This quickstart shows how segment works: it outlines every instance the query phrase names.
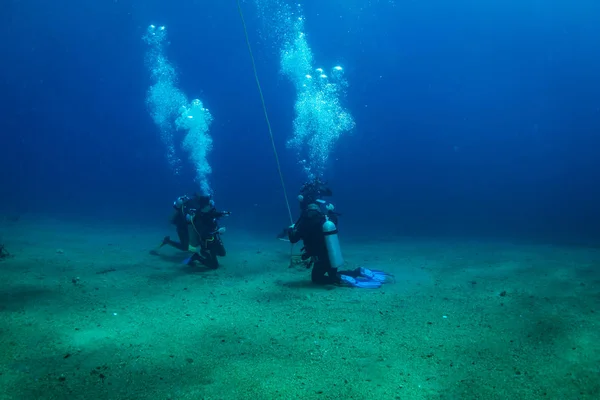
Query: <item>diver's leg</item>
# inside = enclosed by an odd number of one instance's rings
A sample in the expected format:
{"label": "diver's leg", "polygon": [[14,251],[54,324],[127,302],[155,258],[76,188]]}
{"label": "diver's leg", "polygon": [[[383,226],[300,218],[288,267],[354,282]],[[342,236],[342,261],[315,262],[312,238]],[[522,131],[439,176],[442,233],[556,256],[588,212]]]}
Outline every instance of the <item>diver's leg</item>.
{"label": "diver's leg", "polygon": [[314,264],[311,275],[312,281],[314,283],[323,285],[324,284],[331,284],[338,283],[340,280],[336,273],[337,271],[330,267],[328,260],[319,259],[315,259]]}
{"label": "diver's leg", "polygon": [[341,275],[348,276],[354,278],[361,276],[360,269],[345,271],[338,271],[338,269],[332,267],[327,258],[324,259],[315,263],[312,274],[313,282],[320,284],[338,284],[342,283]]}
{"label": "diver's leg", "polygon": [[187,234],[189,239],[188,240],[189,251],[193,251],[194,252],[202,248],[202,244],[203,242],[198,233],[193,225],[189,224],[188,223],[188,227]]}
{"label": "diver's leg", "polygon": [[214,242],[208,242],[199,238],[198,243],[197,250],[192,257],[192,260],[200,262],[203,265],[211,269],[217,269],[219,264],[215,253],[214,252],[212,244]]}
{"label": "diver's leg", "polygon": [[221,257],[225,257],[226,255],[226,250],[222,241],[220,237],[218,235],[216,238],[215,236],[214,247],[214,251],[217,256]]}
{"label": "diver's leg", "polygon": [[179,250],[184,251],[188,251],[188,246],[185,245],[179,242],[175,241],[170,238],[170,236],[166,236],[163,240],[162,246],[163,245],[169,245]]}
{"label": "diver's leg", "polygon": [[312,269],[311,275],[311,279],[313,283],[318,284],[326,284],[326,271],[319,267],[318,263],[315,263]]}
{"label": "diver's leg", "polygon": [[205,259],[205,264],[208,268],[215,269],[219,268],[219,262],[217,257],[221,257],[225,256],[226,252],[221,240],[217,235],[212,241],[208,242],[206,248],[203,252]]}
{"label": "diver's leg", "polygon": [[216,269],[220,266],[216,254],[212,251],[207,250],[202,248],[200,255],[199,253],[194,253],[192,260],[198,261],[203,265],[211,269]]}
{"label": "diver's leg", "polygon": [[356,278],[360,276],[360,269],[358,268],[359,269],[342,271],[337,271],[337,274],[340,275],[344,275],[349,276],[353,278]]}
{"label": "diver's leg", "polygon": [[170,236],[166,236],[163,240],[163,245],[169,245],[178,249],[182,251],[188,251],[189,245],[189,237],[188,228],[187,224],[178,223],[176,226],[177,228],[177,233],[180,241],[178,242],[171,239]]}
{"label": "diver's leg", "polygon": [[216,269],[219,267],[219,263],[215,251],[211,250],[210,252],[209,250],[208,256],[205,260],[204,265],[211,269]]}

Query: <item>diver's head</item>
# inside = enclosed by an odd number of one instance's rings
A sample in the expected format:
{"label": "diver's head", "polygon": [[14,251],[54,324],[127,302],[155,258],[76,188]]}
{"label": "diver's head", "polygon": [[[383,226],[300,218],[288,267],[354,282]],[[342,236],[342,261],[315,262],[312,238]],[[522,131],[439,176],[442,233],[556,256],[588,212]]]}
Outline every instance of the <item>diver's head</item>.
{"label": "diver's head", "polygon": [[300,195],[307,197],[319,198],[323,197],[332,196],[332,192],[330,188],[323,182],[318,178],[314,178],[316,179],[304,183],[300,191]]}
{"label": "diver's head", "polygon": [[319,180],[319,178],[315,178],[315,179],[307,182],[302,186],[298,199],[301,209],[306,209],[309,204],[319,202],[323,202],[322,197],[332,196],[332,191],[324,183]]}
{"label": "diver's head", "polygon": [[305,197],[305,196],[301,194],[302,195],[298,195],[298,200],[300,207],[301,211],[303,211],[307,209],[311,204],[314,204],[314,199],[310,197]]}
{"label": "diver's head", "polygon": [[209,212],[213,207],[214,209],[214,202],[211,197],[210,195],[197,195],[198,201],[198,208],[200,212],[204,213]]}

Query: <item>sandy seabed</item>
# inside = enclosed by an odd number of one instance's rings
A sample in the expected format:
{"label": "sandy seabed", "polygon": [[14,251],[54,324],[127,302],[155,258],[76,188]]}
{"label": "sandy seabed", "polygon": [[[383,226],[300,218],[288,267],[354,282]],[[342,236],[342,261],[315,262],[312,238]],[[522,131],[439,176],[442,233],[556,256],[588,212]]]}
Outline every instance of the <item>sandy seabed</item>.
{"label": "sandy seabed", "polygon": [[248,232],[229,232],[223,237],[228,251],[219,270],[209,271],[180,264],[187,255],[169,247],[150,253],[170,229],[59,221],[41,218],[2,223],[0,232],[11,257],[0,260],[0,399],[412,399],[600,399],[600,248],[464,239],[428,239],[388,238],[368,243],[341,237],[348,268],[364,266],[394,273],[396,281],[375,290],[315,286],[310,283],[310,272],[301,266],[289,267],[290,245],[270,237],[257,237]]}

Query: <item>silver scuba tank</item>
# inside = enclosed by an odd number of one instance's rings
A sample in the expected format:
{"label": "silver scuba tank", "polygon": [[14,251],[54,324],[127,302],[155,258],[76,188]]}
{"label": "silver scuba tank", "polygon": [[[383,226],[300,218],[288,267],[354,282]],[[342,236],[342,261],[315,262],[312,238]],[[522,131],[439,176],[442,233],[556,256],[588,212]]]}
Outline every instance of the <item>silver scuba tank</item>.
{"label": "silver scuba tank", "polygon": [[325,238],[326,245],[328,252],[329,260],[332,268],[337,268],[342,267],[344,263],[339,242],[337,226],[330,220],[326,217],[327,218],[322,227]]}

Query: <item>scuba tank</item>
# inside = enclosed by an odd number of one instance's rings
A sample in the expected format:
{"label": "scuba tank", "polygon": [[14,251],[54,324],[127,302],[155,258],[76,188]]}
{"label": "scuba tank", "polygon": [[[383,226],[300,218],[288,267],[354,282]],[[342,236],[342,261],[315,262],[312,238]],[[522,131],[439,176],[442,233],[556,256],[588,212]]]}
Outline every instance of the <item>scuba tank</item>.
{"label": "scuba tank", "polygon": [[338,235],[338,231],[336,225],[330,220],[326,216],[326,220],[322,226],[322,229],[325,237],[325,241],[328,252],[329,260],[332,268],[338,268],[343,266],[344,262],[341,251]]}

